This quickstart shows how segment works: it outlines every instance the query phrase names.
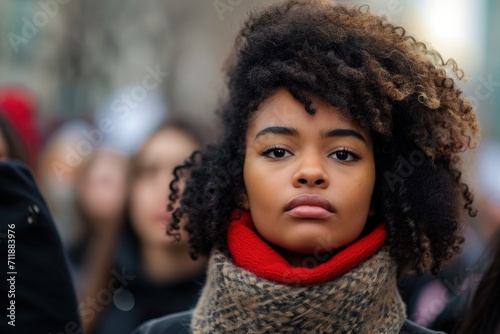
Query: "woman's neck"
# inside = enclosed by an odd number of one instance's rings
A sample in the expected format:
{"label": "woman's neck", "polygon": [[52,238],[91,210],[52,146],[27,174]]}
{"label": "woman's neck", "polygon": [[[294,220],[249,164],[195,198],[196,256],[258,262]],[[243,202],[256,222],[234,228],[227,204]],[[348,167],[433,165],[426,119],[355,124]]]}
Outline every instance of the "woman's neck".
{"label": "woman's neck", "polygon": [[189,279],[201,274],[204,270],[207,260],[205,257],[200,257],[195,261],[191,259],[188,247],[172,247],[172,245],[142,245],[140,253],[140,258],[141,268],[146,278],[153,282],[160,283],[172,283]]}
{"label": "woman's neck", "polygon": [[306,268],[314,268],[327,261],[333,256],[335,252],[333,251],[325,253],[303,254],[289,251],[278,247],[272,246],[276,252],[282,256],[291,266],[297,268],[301,267]]}

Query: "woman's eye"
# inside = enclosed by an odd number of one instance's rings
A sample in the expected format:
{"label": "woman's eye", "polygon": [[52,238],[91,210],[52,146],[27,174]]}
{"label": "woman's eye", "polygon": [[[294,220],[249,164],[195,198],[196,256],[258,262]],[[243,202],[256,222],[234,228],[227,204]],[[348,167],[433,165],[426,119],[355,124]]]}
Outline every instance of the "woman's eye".
{"label": "woman's eye", "polygon": [[340,150],[331,154],[331,158],[332,156],[334,159],[347,162],[359,160],[359,156],[347,150]]}
{"label": "woman's eye", "polygon": [[272,149],[270,149],[265,151],[263,154],[264,155],[271,158],[282,158],[286,157],[291,156],[291,153],[284,149],[276,148]]}

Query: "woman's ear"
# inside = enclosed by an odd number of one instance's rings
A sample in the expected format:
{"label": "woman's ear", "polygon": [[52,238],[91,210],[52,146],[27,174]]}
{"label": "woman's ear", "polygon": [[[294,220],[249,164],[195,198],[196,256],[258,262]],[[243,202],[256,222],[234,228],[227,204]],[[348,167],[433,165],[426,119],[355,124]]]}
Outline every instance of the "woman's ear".
{"label": "woman's ear", "polygon": [[250,210],[250,207],[247,193],[245,189],[244,188],[241,192],[241,194],[242,208],[246,210]]}

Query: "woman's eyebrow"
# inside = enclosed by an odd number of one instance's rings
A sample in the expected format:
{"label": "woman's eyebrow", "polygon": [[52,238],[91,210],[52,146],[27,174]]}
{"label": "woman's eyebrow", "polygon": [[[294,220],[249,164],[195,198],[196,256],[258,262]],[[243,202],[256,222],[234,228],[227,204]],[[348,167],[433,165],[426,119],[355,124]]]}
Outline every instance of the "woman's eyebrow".
{"label": "woman's eyebrow", "polygon": [[267,127],[258,132],[255,137],[254,141],[258,139],[261,136],[268,134],[287,135],[287,136],[300,137],[298,129],[280,126],[270,126],[272,127]]}
{"label": "woman's eyebrow", "polygon": [[365,143],[367,143],[367,140],[358,132],[354,130],[350,129],[334,129],[336,130],[326,131],[321,133],[321,137],[323,138],[336,137],[353,137],[358,139],[364,142]]}

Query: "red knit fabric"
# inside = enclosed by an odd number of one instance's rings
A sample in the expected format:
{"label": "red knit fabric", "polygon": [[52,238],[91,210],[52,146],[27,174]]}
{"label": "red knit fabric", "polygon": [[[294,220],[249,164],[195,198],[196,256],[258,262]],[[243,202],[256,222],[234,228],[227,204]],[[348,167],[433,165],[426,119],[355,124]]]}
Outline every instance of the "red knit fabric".
{"label": "red knit fabric", "polygon": [[228,244],[230,252],[236,265],[253,273],[259,277],[271,281],[285,284],[308,285],[323,283],[334,279],[349,271],[375,254],[384,243],[387,234],[383,224],[378,225],[373,231],[333,256],[330,260],[313,268],[292,267],[285,259],[260,238],[256,231],[249,212],[241,210],[232,214],[233,221],[228,226]]}

